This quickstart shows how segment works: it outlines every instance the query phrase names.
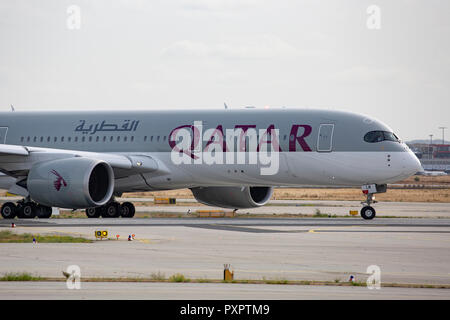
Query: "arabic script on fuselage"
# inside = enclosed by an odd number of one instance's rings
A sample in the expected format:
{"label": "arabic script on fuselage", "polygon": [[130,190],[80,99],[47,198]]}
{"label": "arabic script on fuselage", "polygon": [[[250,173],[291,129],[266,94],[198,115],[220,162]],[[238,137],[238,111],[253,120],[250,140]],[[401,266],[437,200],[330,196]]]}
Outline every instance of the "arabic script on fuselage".
{"label": "arabic script on fuselage", "polygon": [[75,128],[75,132],[80,132],[84,134],[94,134],[98,132],[129,132],[136,131],[139,124],[139,120],[124,120],[122,124],[112,123],[108,123],[104,120],[101,122],[95,123],[89,124],[91,125],[86,125],[86,120],[79,120],[80,124]]}

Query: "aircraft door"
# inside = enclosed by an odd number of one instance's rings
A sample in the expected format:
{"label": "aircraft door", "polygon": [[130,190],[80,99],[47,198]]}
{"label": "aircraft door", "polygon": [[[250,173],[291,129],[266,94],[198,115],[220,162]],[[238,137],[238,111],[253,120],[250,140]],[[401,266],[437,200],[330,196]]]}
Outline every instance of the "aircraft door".
{"label": "aircraft door", "polygon": [[6,136],[8,128],[9,127],[0,127],[0,144],[5,144],[6,142]]}
{"label": "aircraft door", "polygon": [[317,149],[318,152],[331,152],[332,150],[333,135],[334,129],[334,124],[321,124],[319,128],[318,136]]}

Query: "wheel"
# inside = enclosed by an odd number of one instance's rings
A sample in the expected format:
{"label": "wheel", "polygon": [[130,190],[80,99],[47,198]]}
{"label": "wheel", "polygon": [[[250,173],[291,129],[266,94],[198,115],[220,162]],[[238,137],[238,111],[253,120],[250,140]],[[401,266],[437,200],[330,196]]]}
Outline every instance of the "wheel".
{"label": "wheel", "polygon": [[105,218],[116,218],[120,216],[121,212],[121,208],[119,203],[117,202],[113,202],[106,204],[103,208],[102,213],[102,217]]}
{"label": "wheel", "polygon": [[37,205],[36,209],[37,213],[37,217],[41,219],[44,218],[50,218],[52,214],[52,207],[50,207],[42,205]]}
{"label": "wheel", "polygon": [[121,216],[124,218],[130,218],[134,217],[135,211],[135,207],[132,203],[128,202],[125,202],[121,204]]}
{"label": "wheel", "polygon": [[35,204],[31,202],[25,202],[27,203],[20,204],[18,207],[18,217],[21,218],[28,219],[32,219],[36,217],[37,213],[37,209]]}
{"label": "wheel", "polygon": [[0,210],[1,212],[2,217],[5,219],[12,219],[16,217],[17,213],[17,208],[15,204],[11,202],[7,202],[3,204]]}
{"label": "wheel", "polygon": [[372,219],[376,216],[376,212],[374,208],[370,206],[366,206],[362,208],[360,213],[362,217],[363,218],[367,220],[371,220]]}
{"label": "wheel", "polygon": [[90,218],[99,218],[101,214],[101,207],[94,207],[90,208],[87,208],[85,211],[87,217]]}

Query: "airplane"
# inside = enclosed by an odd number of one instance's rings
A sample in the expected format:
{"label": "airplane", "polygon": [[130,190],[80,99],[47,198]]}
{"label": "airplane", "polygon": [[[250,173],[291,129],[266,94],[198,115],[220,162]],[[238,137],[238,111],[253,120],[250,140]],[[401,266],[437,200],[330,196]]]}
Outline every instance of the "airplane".
{"label": "airplane", "polygon": [[425,170],[417,173],[418,175],[431,176],[444,176],[449,175],[444,171],[437,171]]}
{"label": "airplane", "polygon": [[422,170],[421,164],[409,147],[398,138],[388,126],[369,116],[341,111],[284,108],[276,109],[247,109],[120,111],[28,111],[0,112],[0,183],[0,187],[24,198],[16,203],[6,201],[0,209],[4,219],[21,218],[50,218],[53,207],[76,209],[84,209],[88,218],[132,218],[136,210],[131,202],[118,203],[115,199],[127,192],[167,190],[189,188],[198,202],[208,205],[232,209],[253,208],[265,205],[271,197],[274,187],[335,186],[361,187],[366,199],[360,213],[363,219],[374,219],[375,214],[373,194],[386,192],[387,184],[402,180]]}

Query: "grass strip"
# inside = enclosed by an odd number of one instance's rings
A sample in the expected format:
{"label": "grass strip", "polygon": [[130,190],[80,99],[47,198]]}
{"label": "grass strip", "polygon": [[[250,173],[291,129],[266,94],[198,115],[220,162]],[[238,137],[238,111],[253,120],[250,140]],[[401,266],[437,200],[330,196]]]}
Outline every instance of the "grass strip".
{"label": "grass strip", "polygon": [[19,234],[6,230],[2,230],[4,231],[0,231],[0,243],[32,243],[34,238],[39,243],[92,243],[93,241],[85,238],[79,237],[66,236],[54,235],[41,235],[37,234],[35,235],[28,233]]}
{"label": "grass strip", "polygon": [[[113,278],[109,277],[93,277],[81,278],[81,282],[124,282],[133,283],[137,282],[148,283],[171,283],[176,282],[181,283],[185,282],[194,283],[219,283],[242,284],[260,284],[283,285],[301,285],[305,286],[309,285],[314,286],[357,286],[362,287],[366,286],[366,282],[342,282],[330,281],[308,280],[288,280],[284,279],[272,280],[265,279],[261,280],[256,279],[250,280],[241,279],[237,280],[227,281],[216,279],[198,278],[200,279],[190,279],[181,274],[176,274],[166,279],[155,279],[155,277],[148,278],[142,277],[117,277]],[[45,277],[35,276],[25,273],[8,273],[0,277],[0,281],[31,281],[54,282],[63,282],[67,280],[63,277]],[[450,284],[429,284],[407,283],[381,283],[381,287],[410,288],[450,289]]]}
{"label": "grass strip", "polygon": [[32,274],[24,272],[11,272],[9,273],[5,273],[4,275],[0,276],[0,281],[44,281],[42,277],[37,276],[33,276]]}

